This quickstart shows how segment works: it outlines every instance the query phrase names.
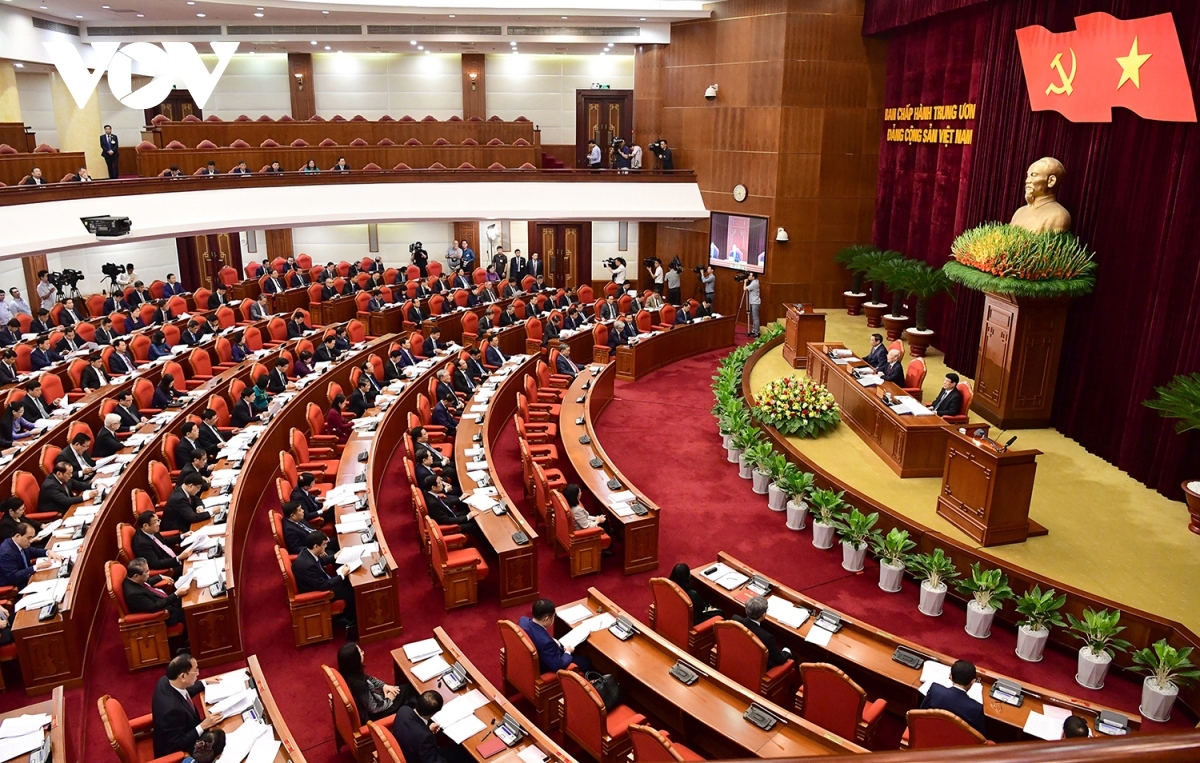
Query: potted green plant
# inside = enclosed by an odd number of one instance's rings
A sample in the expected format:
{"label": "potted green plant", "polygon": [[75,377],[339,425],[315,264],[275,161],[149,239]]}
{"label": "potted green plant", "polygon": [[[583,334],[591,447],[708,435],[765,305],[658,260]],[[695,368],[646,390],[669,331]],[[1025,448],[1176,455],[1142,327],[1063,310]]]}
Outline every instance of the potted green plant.
{"label": "potted green plant", "polygon": [[1139,650],[1131,656],[1135,665],[1130,669],[1148,674],[1144,681],[1139,711],[1143,717],[1158,722],[1169,722],[1171,710],[1176,699],[1181,685],[1190,685],[1200,674],[1189,658],[1193,648],[1175,649],[1163,639],[1146,648]]}
{"label": "potted green plant", "polygon": [[723,447],[728,449],[732,438],[732,433],[739,423],[749,424],[749,413],[740,397],[728,392],[718,390],[716,394],[717,402],[714,406],[713,411],[717,418],[719,432],[722,438]]}
{"label": "potted green plant", "polygon": [[799,473],[799,467],[787,460],[786,454],[776,453],[769,466],[771,478],[767,493],[768,497],[768,506],[772,511],[781,512],[785,511],[788,496],[783,486],[788,474]]}
{"label": "potted green plant", "polygon": [[944,603],[948,588],[946,582],[960,576],[951,558],[947,557],[943,549],[937,548],[931,553],[914,555],[909,558],[908,567],[921,582],[920,591],[919,611],[927,616],[936,617],[942,615]]}
{"label": "potted green plant", "polygon": [[874,283],[883,283],[891,299],[890,309],[881,317],[885,328],[887,340],[891,342],[900,339],[903,331],[909,325],[910,319],[905,313],[904,300],[911,262],[902,256],[878,261],[867,271],[867,277]]}
{"label": "potted green plant", "polygon": [[834,527],[841,540],[843,555],[842,567],[848,571],[857,572],[864,570],[864,560],[873,528],[879,517],[877,511],[867,515],[852,507],[850,512],[834,520]]}
{"label": "potted green plant", "polygon": [[785,506],[787,513],[786,525],[790,530],[798,531],[806,528],[806,518],[808,511],[808,501],[814,488],[814,475],[796,468],[794,472],[788,472],[779,481],[779,488],[788,496]]}
{"label": "potted green plant", "polygon": [[761,430],[747,422],[744,426],[740,426],[733,431],[727,461],[741,465],[741,458],[745,449],[759,441],[761,437]]}
{"label": "potted green plant", "polygon": [[862,268],[867,279],[870,283],[870,300],[862,305],[867,317],[867,326],[871,328],[878,328],[882,326],[882,318],[889,306],[881,301],[885,284],[884,279],[889,270],[879,267],[885,263],[893,263],[898,260],[903,260],[903,255],[895,251],[876,251],[862,254],[856,261],[856,265]]}
{"label": "potted green plant", "polygon": [[916,299],[914,311],[914,326],[905,330],[905,337],[909,344],[909,352],[914,357],[923,357],[934,336],[934,332],[928,328],[929,303],[936,296],[943,293],[950,293],[952,283],[943,270],[933,268],[924,262],[910,261],[910,267],[902,286],[907,293]]}
{"label": "potted green plant", "polygon": [[751,469],[752,490],[757,494],[763,495],[767,494],[771,478],[769,469],[775,452],[772,443],[766,440],[760,440],[744,452],[743,457]]}
{"label": "potted green plant", "polygon": [[813,546],[820,549],[828,549],[832,547],[836,528],[836,524],[844,512],[843,492],[837,492],[827,489],[813,489],[810,494],[809,500],[811,504],[814,518],[813,529]]}
{"label": "potted green plant", "polygon": [[1118,625],[1121,614],[1119,610],[1097,612],[1087,607],[1083,612],[1083,620],[1078,620],[1068,612],[1066,616],[1070,629],[1068,634],[1083,641],[1084,645],[1079,649],[1077,674],[1075,679],[1080,685],[1090,689],[1099,689],[1103,688],[1106,675],[1116,651],[1126,652],[1131,645],[1129,642],[1115,637],[1126,628]]}
{"label": "potted green plant", "polygon": [[911,549],[916,548],[916,543],[910,539],[908,531],[897,528],[893,528],[885,535],[877,531],[872,535],[871,542],[872,549],[880,564],[880,574],[879,587],[886,592],[899,592]]}
{"label": "potted green plant", "polygon": [[850,271],[852,278],[852,284],[850,290],[844,292],[844,299],[848,315],[855,316],[860,314],[862,305],[866,298],[866,293],[862,290],[865,268],[858,265],[858,258],[865,254],[879,251],[877,247],[869,245],[853,245],[841,249],[835,256],[834,260],[843,265]]}
{"label": "potted green plant", "polygon": [[[1174,426],[1178,433],[1200,429],[1200,372],[1187,375],[1179,375],[1174,377],[1168,385],[1156,388],[1156,398],[1144,401],[1144,405],[1159,412],[1162,417],[1176,419]],[[1193,533],[1200,534],[1200,480],[1182,482],[1181,486],[1184,492],[1187,508],[1191,518],[1188,529]]]}
{"label": "potted green plant", "polygon": [[978,562],[971,566],[971,576],[958,581],[956,588],[961,593],[968,593],[972,595],[972,600],[968,602],[965,630],[971,636],[977,638],[985,638],[989,636],[995,613],[1003,601],[1014,598],[1014,593],[1009,586],[1007,577],[998,569],[983,570]]}
{"label": "potted green plant", "polygon": [[1055,597],[1055,589],[1049,589],[1043,593],[1036,584],[1033,589],[1016,598],[1016,611],[1025,617],[1019,622],[1016,654],[1022,659],[1031,662],[1038,662],[1042,660],[1045,647],[1048,640],[1050,626],[1057,626],[1061,627],[1066,625],[1059,611],[1066,602],[1066,594]]}

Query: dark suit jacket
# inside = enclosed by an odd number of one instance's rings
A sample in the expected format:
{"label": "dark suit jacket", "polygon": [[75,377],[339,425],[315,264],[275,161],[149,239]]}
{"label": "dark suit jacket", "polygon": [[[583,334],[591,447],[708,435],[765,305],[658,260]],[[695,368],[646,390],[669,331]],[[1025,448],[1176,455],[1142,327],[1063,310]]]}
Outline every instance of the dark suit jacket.
{"label": "dark suit jacket", "polygon": [[871,349],[867,356],[864,359],[866,362],[878,370],[882,370],[887,364],[887,349],[885,345],[881,343]]}
{"label": "dark suit jacket", "polygon": [[101,328],[97,328],[94,333],[93,341],[98,345],[107,345],[112,343],[114,334],[115,333]]}
{"label": "dark suit jacket", "polygon": [[287,321],[287,335],[289,339],[295,339],[300,337],[312,329],[302,323],[298,323],[295,321]]}
{"label": "dark suit jacket", "polygon": [[118,405],[113,411],[121,418],[121,425],[118,431],[129,431],[131,428],[139,425],[141,417],[136,405],[136,402],[128,409]]}
{"label": "dark suit jacket", "polygon": [[395,380],[403,378],[401,370],[404,367],[411,364],[411,361],[406,363],[399,359],[395,360],[389,359],[384,365],[384,376],[385,382],[389,382]]}
{"label": "dark suit jacket", "polygon": [[211,514],[206,511],[198,511],[193,501],[180,487],[176,487],[170,495],[164,509],[161,522],[161,529],[165,531],[174,530],[185,532],[190,530],[193,524],[210,518]]}
{"label": "dark suit jacket", "polygon": [[32,545],[23,551],[17,546],[15,541],[11,537],[0,543],[0,585],[14,585],[19,589],[25,586],[34,572],[33,562],[37,559],[47,555],[46,550]]}
{"label": "dark suit jacket", "polygon": [[904,386],[905,378],[904,368],[899,361],[892,363],[887,363],[881,371],[885,381],[894,383],[902,387]]}
{"label": "dark suit jacket", "polygon": [[367,396],[363,394],[361,390],[356,389],[347,399],[347,409],[358,417],[362,417],[369,408],[372,407],[372,403]]}
{"label": "dark suit jacket", "polygon": [[117,311],[125,311],[130,309],[124,299],[110,296],[104,303],[104,314],[107,315]]}
{"label": "dark suit jacket", "polygon": [[601,306],[599,320],[611,320],[617,318],[619,314],[619,308],[615,303],[611,304],[606,302]]}
{"label": "dark suit jacket", "polygon": [[432,337],[429,337],[424,340],[423,347],[423,354],[427,357],[432,357],[436,352],[438,350],[446,349],[447,345],[445,343],[437,341]]}
{"label": "dark suit jacket", "polygon": [[544,346],[548,344],[551,339],[559,339],[560,335],[560,328],[550,321],[547,321],[544,325],[542,343]]}
{"label": "dark suit jacket", "polygon": [[[142,531],[138,531],[134,533],[131,545],[134,556],[146,559],[150,569],[161,570],[165,569],[177,571],[181,570],[182,564],[176,556],[169,555],[156,544],[151,536]],[[173,552],[178,552],[160,533],[155,537]]]}
{"label": "dark suit jacket", "polygon": [[573,377],[577,375],[578,371],[577,367],[573,368],[573,362],[560,354],[557,358],[556,367],[556,373]]}
{"label": "dark suit jacket", "polygon": [[110,380],[107,377],[101,381],[100,375],[94,367],[88,365],[83,369],[80,379],[82,388],[91,390],[98,389],[108,385]]}
{"label": "dark suit jacket", "polygon": [[257,414],[253,411],[252,406],[249,402],[239,401],[234,407],[231,413],[231,425],[237,428],[241,428],[245,426],[256,418]]}
{"label": "dark suit jacket", "polygon": [[74,315],[65,308],[59,312],[59,322],[61,326],[73,325],[80,321],[81,317],[78,312]]}
{"label": "dark suit jacket", "polygon": [[338,577],[328,575],[323,568],[322,563],[306,549],[297,556],[293,564],[293,571],[298,591],[302,593],[316,591],[329,591],[334,589],[342,579]]}
{"label": "dark suit jacket", "polygon": [[963,400],[961,392],[956,388],[948,391],[944,389],[940,391],[938,395],[929,407],[938,415],[943,416],[953,416],[961,414]]}
{"label": "dark suit jacket", "polygon": [[542,672],[552,672],[565,669],[573,662],[571,655],[567,654],[560,643],[555,639],[542,627],[536,623],[528,616],[522,616],[518,624],[530,638],[538,652],[540,665]]}
{"label": "dark suit jacket", "polygon": [[[304,552],[308,534],[312,532],[314,528],[305,523],[298,523],[284,518],[282,521],[285,545],[289,553],[299,555]],[[332,563],[333,560],[331,556],[328,563]]]}
{"label": "dark suit jacket", "polygon": [[46,368],[62,360],[62,356],[53,349],[44,351],[39,348],[33,350],[29,356],[32,369],[36,371]]}
{"label": "dark suit jacket", "polygon": [[199,426],[199,435],[198,440],[199,446],[205,449],[210,454],[210,458],[216,455],[224,441],[224,437],[219,432],[215,432],[211,426],[202,422]]}
{"label": "dark suit jacket", "polygon": [[456,422],[453,415],[447,410],[443,403],[439,402],[434,408],[432,412],[432,424],[444,427],[448,435],[452,437],[456,434]]}
{"label": "dark suit jacket", "polygon": [[19,372],[15,367],[10,366],[6,363],[0,362],[0,383],[11,383],[15,382]]}
{"label": "dark suit jacket", "polygon": [[185,289],[181,283],[177,282],[173,284],[168,282],[163,284],[162,293],[163,297],[166,298],[185,293]]}
{"label": "dark suit jacket", "polygon": [[16,344],[19,340],[19,329],[17,333],[10,332],[7,327],[0,328],[0,346],[10,346]]}
{"label": "dark suit jacket", "polygon": [[45,323],[36,317],[31,321],[30,328],[28,333],[35,333],[39,334],[48,332],[55,328],[55,324],[52,318],[48,317]]}
{"label": "dark suit jacket", "polygon": [[402,706],[396,713],[392,731],[407,763],[447,763],[438,747],[436,738],[425,721],[418,716],[414,709],[408,706]]}
{"label": "dark suit jacket", "polygon": [[969,697],[966,692],[956,686],[948,688],[934,683],[930,688],[928,693],[921,703],[920,709],[939,709],[946,710],[958,716],[981,734],[985,734],[985,715],[983,705]]}
{"label": "dark suit jacket", "polygon": [[489,345],[485,357],[486,364],[497,367],[502,365],[505,359],[502,354],[499,348],[493,345]]}
{"label": "dark suit jacket", "polygon": [[686,324],[691,322],[691,317],[685,310],[680,309],[676,313],[674,324]]}
{"label": "dark suit jacket", "polygon": [[107,457],[119,452],[124,448],[124,444],[120,441],[114,433],[106,427],[102,427],[97,435],[93,448],[93,455],[99,458]]}
{"label": "dark suit jacket", "polygon": [[64,337],[56,344],[55,349],[62,357],[79,349],[84,342],[77,336],[72,341]]}
{"label": "dark suit jacket", "polygon": [[469,378],[469,375],[461,370],[455,370],[452,376],[453,389],[457,392],[461,392],[468,395],[472,393],[477,385]]}
{"label": "dark suit jacket", "polygon": [[286,373],[280,368],[275,368],[270,372],[268,382],[268,392],[272,394],[278,394],[286,391],[287,387],[287,380]]}
{"label": "dark suit jacket", "polygon": [[281,279],[272,277],[265,280],[263,287],[265,292],[269,294],[279,293],[285,290]]}
{"label": "dark suit jacket", "polygon": [[199,438],[195,443],[185,438],[180,438],[174,453],[177,467],[182,470],[185,465],[189,464],[193,452],[199,444]]}
{"label": "dark suit jacket", "polygon": [[513,325],[517,320],[515,313],[510,313],[505,311],[500,314],[497,324],[498,327],[502,328]]}
{"label": "dark suit jacket", "polygon": [[143,586],[126,579],[123,585],[124,597],[128,608],[131,613],[152,613],[166,610],[170,607],[180,607],[179,597],[174,593],[170,593],[164,596],[157,596]]}
{"label": "dark suit jacket", "polygon": [[773,668],[783,664],[790,658],[779,648],[774,636],[767,631],[762,625],[742,615],[736,615],[731,618],[747,627],[764,645],[768,651],[768,668]]}
{"label": "dark suit jacket", "polygon": [[315,362],[334,362],[333,352],[323,343],[315,347],[313,358]]}
{"label": "dark suit jacket", "polygon": [[73,496],[65,485],[60,482],[52,473],[42,483],[39,496],[37,510],[39,512],[56,512],[63,515],[72,506],[83,502],[83,498],[79,496]]}
{"label": "dark suit jacket", "polygon": [[[152,701],[153,737],[154,756],[159,758],[179,751],[190,755],[198,738],[196,730],[202,719],[192,702],[185,700],[164,675],[158,679]],[[203,684],[198,681],[186,690],[189,696],[193,697],[203,691]]]}

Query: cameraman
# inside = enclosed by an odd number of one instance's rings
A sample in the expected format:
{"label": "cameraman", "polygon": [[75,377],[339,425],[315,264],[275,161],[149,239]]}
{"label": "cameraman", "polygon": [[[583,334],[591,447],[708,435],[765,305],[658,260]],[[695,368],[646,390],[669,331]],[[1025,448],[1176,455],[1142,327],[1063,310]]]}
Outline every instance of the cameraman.
{"label": "cameraman", "polygon": [[49,276],[49,272],[45,270],[38,271],[38,282],[36,288],[37,294],[40,300],[40,307],[48,310],[58,302],[58,290],[56,286],[50,282]]}
{"label": "cameraman", "polygon": [[673,305],[679,306],[681,299],[681,266],[673,261],[666,273],[667,301]]}
{"label": "cameraman", "polygon": [[593,139],[587,142],[588,147],[586,159],[589,169],[596,170],[601,169],[602,155],[599,147]]}
{"label": "cameraman", "polygon": [[743,286],[744,290],[748,297],[748,301],[751,323],[751,329],[748,335],[750,337],[755,337],[759,336],[760,330],[760,308],[761,304],[760,285],[757,276],[752,272],[747,272]]}
{"label": "cameraman", "polygon": [[626,281],[626,261],[622,258],[618,257],[607,260],[607,265],[611,271],[612,275],[612,282],[622,287]]}
{"label": "cameraman", "polygon": [[660,139],[656,147],[652,146],[655,154],[659,162],[659,169],[664,170],[674,170],[673,157],[666,139]]}
{"label": "cameraman", "polygon": [[416,242],[410,249],[411,260],[412,264],[418,267],[421,279],[427,278],[428,253],[424,249],[420,242]]}
{"label": "cameraman", "polygon": [[712,266],[705,266],[702,270],[700,276],[706,300],[711,303],[715,303],[715,288],[716,278]]}
{"label": "cameraman", "polygon": [[664,275],[662,265],[660,260],[656,258],[651,258],[652,264],[647,266],[647,270],[650,274],[653,280],[653,290],[660,295],[663,295]]}

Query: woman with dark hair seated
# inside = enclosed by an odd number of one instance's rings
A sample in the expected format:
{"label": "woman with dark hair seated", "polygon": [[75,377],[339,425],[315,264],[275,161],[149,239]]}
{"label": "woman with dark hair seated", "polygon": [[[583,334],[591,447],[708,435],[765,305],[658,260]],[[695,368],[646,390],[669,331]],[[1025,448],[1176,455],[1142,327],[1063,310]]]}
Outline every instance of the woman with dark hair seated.
{"label": "woman with dark hair seated", "polygon": [[155,389],[150,408],[165,409],[179,394],[174,387],[174,376],[168,373],[164,373],[161,378],[159,383]]}
{"label": "woman with dark hair seated", "polygon": [[673,568],[668,578],[681,588],[689,597],[693,606],[693,627],[715,616],[723,616],[723,612],[705,602],[693,585],[691,579],[689,566],[684,563],[678,563]]}
{"label": "woman with dark hair seated", "polygon": [[34,432],[34,425],[23,418],[25,406],[21,399],[9,404],[0,419],[0,448],[7,448],[12,446],[14,442],[32,436]]}
{"label": "woman with dark hair seated", "polygon": [[293,365],[293,372],[297,378],[302,378],[312,373],[312,352],[305,350],[301,350],[298,354],[296,362]]}
{"label": "woman with dark hair seated", "polygon": [[387,684],[381,680],[366,673],[364,669],[364,653],[356,642],[348,642],[340,648],[337,657],[338,671],[347,684],[358,711],[361,723],[365,723],[370,720],[378,720],[394,715],[399,708],[406,703],[406,695],[411,693],[411,688],[407,687],[407,692],[400,687]]}
{"label": "woman with dark hair seated", "polygon": [[347,397],[343,394],[339,394],[335,397],[327,414],[326,421],[327,434],[337,435],[339,443],[343,444],[347,442],[352,430],[349,420],[345,419],[344,412]]}
{"label": "woman with dark hair seated", "polygon": [[256,380],[253,388],[254,394],[253,405],[256,411],[262,412],[267,410],[271,397],[268,392],[269,378],[268,374],[261,374]]}
{"label": "woman with dark hair seated", "polygon": [[246,359],[253,351],[245,344],[244,334],[240,332],[231,338],[231,357],[234,362],[239,363]]}
{"label": "woman with dark hair seated", "polygon": [[151,362],[163,357],[168,357],[172,354],[171,347],[167,344],[164,331],[158,330],[152,334],[148,356]]}

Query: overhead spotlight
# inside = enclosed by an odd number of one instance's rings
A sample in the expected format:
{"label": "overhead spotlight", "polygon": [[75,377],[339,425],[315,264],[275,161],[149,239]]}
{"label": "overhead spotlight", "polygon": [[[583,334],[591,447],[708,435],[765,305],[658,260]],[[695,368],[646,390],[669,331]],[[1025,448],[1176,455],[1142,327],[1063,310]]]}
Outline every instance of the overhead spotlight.
{"label": "overhead spotlight", "polygon": [[341,55],[343,52],[342,50],[338,50],[337,53],[337,54]]}
{"label": "overhead spotlight", "polygon": [[327,45],[325,47],[324,45],[324,50],[328,51],[331,50],[331,46]]}
{"label": "overhead spotlight", "polygon": [[[135,15],[138,18],[144,18],[144,14],[139,13]],[[42,8],[45,8],[47,6],[42,6]]]}
{"label": "overhead spotlight", "polygon": [[641,17],[643,18],[639,18],[639,21],[643,21],[643,22],[647,20],[645,17]]}
{"label": "overhead spotlight", "polygon": [[423,51],[425,49],[423,45],[418,45],[418,49],[419,51]]}
{"label": "overhead spotlight", "polygon": [[309,44],[316,46],[314,45],[318,45],[318,42],[314,40]]}
{"label": "overhead spotlight", "polygon": [[322,13],[322,14],[327,15],[331,12],[327,10],[323,10]]}
{"label": "overhead spotlight", "polygon": [[207,14],[203,13],[197,13],[196,16],[200,18],[205,18]]}
{"label": "overhead spotlight", "polygon": [[415,40],[410,40],[410,45],[417,45],[417,41]]}
{"label": "overhead spotlight", "polygon": [[24,64],[20,62],[15,62],[14,65],[15,68],[24,68]]}
{"label": "overhead spotlight", "polygon": [[449,14],[448,18],[456,18],[456,15],[454,14]]}
{"label": "overhead spotlight", "polygon": [[561,16],[562,21],[563,20],[567,20],[568,18],[568,16]]}
{"label": "overhead spotlight", "polygon": [[[105,5],[103,7],[102,5],[102,9],[109,10],[111,6]],[[7,2],[11,2],[11,0],[6,0]]]}
{"label": "overhead spotlight", "polygon": [[262,18],[264,17],[264,13],[260,12],[255,12],[253,15],[257,18]]}
{"label": "overhead spotlight", "polygon": [[430,50],[426,50],[425,49],[424,54],[428,55],[432,52]]}
{"label": "overhead spotlight", "polygon": [[75,17],[78,19],[82,19],[83,17],[82,15],[78,14],[77,13]]}
{"label": "overhead spotlight", "polygon": [[188,0],[186,4],[190,6],[190,5],[194,5],[196,4],[194,0]]}

